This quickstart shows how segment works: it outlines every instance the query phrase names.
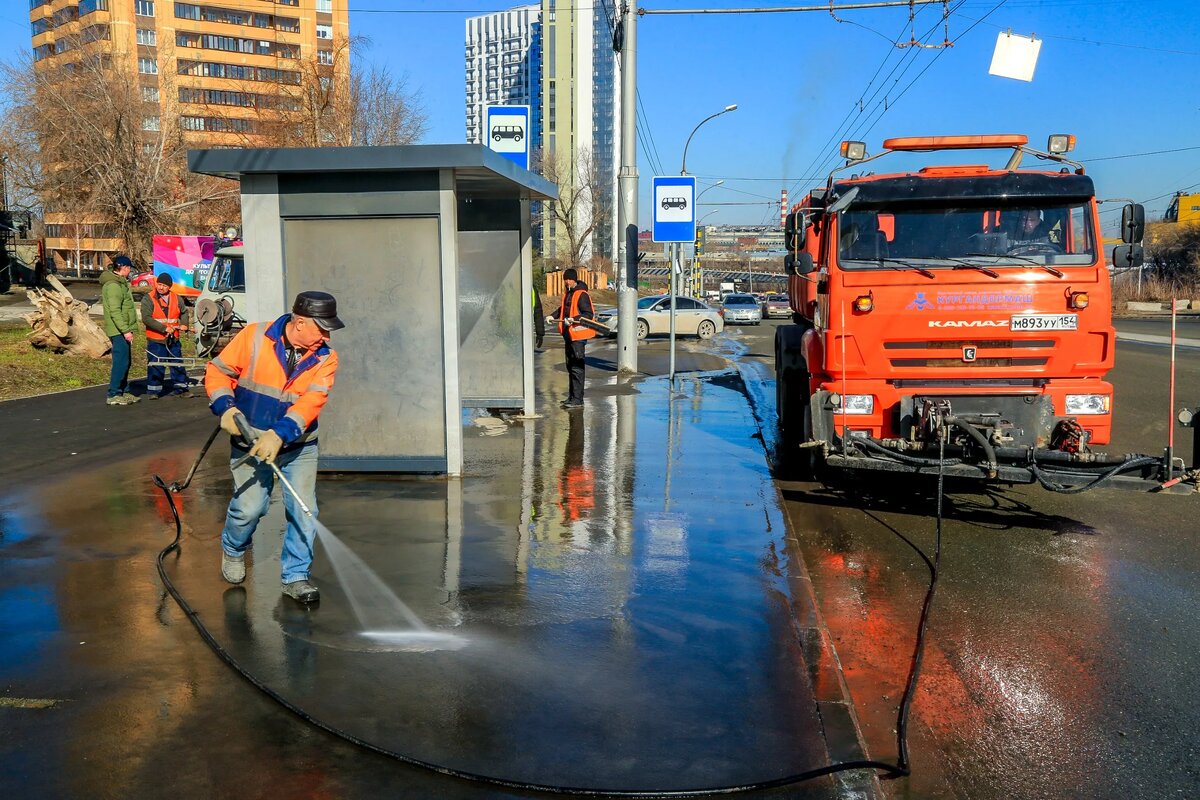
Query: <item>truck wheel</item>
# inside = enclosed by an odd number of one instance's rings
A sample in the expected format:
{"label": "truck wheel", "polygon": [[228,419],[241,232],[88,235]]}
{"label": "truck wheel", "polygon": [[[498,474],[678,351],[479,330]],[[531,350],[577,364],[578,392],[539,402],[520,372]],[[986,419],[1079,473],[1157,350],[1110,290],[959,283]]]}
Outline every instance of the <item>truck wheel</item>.
{"label": "truck wheel", "polygon": [[800,352],[800,336],[803,331],[795,326],[780,326],[776,331],[775,353],[778,427],[779,435],[776,457],[777,469],[780,475],[788,479],[813,480],[818,472],[819,451],[812,448],[801,448],[801,444],[812,439],[812,427],[809,392],[809,376],[806,363]]}
{"label": "truck wheel", "polygon": [[636,335],[638,340],[645,340],[649,334],[649,328],[648,323],[644,320],[638,320],[637,322]]}
{"label": "truck wheel", "polygon": [[710,320],[702,320],[698,326],[697,335],[702,339],[710,339],[715,333],[715,324]]}

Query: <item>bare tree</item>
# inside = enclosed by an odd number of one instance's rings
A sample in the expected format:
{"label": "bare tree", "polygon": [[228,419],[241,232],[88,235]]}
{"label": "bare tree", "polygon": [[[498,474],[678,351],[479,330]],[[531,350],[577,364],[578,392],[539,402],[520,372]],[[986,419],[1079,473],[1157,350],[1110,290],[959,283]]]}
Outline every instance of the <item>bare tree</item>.
{"label": "bare tree", "polygon": [[364,36],[335,39],[331,50],[316,51],[310,57],[293,62],[296,80],[280,85],[278,97],[255,106],[255,127],[243,136],[247,145],[320,147],[361,145],[370,146],[407,144],[417,141],[427,130],[427,116],[418,94],[408,91],[406,78],[393,75],[387,68],[358,62],[357,55],[369,42]]}
{"label": "bare tree", "polygon": [[135,76],[112,66],[130,55],[96,50],[80,40],[67,49],[77,57],[35,71],[29,58],[0,67],[0,89],[10,100],[2,130],[12,160],[21,166],[12,174],[24,192],[40,199],[47,214],[58,213],[79,231],[79,225],[95,223],[110,226],[136,261],[149,264],[152,235],[204,224],[215,214],[209,204],[237,197],[237,186],[229,181],[191,174],[187,171],[185,142],[169,77],[163,74],[157,100],[150,100]]}
{"label": "bare tree", "polygon": [[572,157],[568,154],[553,155],[542,152],[534,155],[534,169],[559,187],[558,200],[541,202],[538,222],[552,222],[555,256],[545,259],[548,264],[560,267],[573,266],[584,266],[591,261],[591,239],[601,220],[605,218],[604,205],[606,196],[596,163],[589,148],[579,148]]}
{"label": "bare tree", "polygon": [[1149,225],[1146,246],[1146,262],[1156,275],[1176,285],[1194,285],[1200,277],[1200,222],[1162,222]]}
{"label": "bare tree", "polygon": [[364,146],[405,145],[419,141],[428,129],[428,117],[418,92],[409,92],[407,76],[396,76],[386,67],[368,64],[352,68],[350,84],[352,117],[352,144]]}

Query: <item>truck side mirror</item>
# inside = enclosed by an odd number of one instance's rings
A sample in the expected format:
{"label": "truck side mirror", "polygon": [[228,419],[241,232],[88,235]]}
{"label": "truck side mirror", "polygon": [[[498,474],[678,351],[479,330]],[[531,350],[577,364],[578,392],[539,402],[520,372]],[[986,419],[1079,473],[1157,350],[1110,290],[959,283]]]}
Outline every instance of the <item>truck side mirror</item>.
{"label": "truck side mirror", "polygon": [[1139,244],[1125,244],[1114,247],[1112,257],[1114,267],[1127,269],[1140,267],[1144,262],[1144,254],[1143,247]]}
{"label": "truck side mirror", "polygon": [[1129,204],[1123,207],[1121,229],[1122,241],[1128,244],[1140,243],[1143,239],[1145,230],[1145,216],[1144,207],[1139,204]]}
{"label": "truck side mirror", "polygon": [[794,212],[786,215],[784,227],[784,239],[785,249],[794,253],[803,247],[806,233],[806,221],[803,214]]}
{"label": "truck side mirror", "polygon": [[794,255],[790,253],[785,256],[785,270],[788,274],[801,275],[807,275],[815,271],[815,265],[811,254],[804,251]]}

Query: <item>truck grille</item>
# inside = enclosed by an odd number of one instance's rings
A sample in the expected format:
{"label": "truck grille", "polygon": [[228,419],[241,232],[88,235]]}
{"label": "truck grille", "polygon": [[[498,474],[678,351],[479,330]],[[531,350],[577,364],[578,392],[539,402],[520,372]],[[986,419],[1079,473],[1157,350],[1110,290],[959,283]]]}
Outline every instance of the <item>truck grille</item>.
{"label": "truck grille", "polygon": [[921,341],[886,341],[883,348],[891,350],[922,350],[951,349],[960,350],[964,347],[976,347],[980,349],[1026,349],[1051,348],[1055,346],[1055,342],[1051,340],[1015,339],[1017,340],[943,340]]}
{"label": "truck grille", "polygon": [[1043,366],[1048,363],[1049,358],[978,358],[973,361],[965,361],[960,358],[907,358],[891,359],[890,363],[893,367],[956,368],[1005,367],[1024,367]]}

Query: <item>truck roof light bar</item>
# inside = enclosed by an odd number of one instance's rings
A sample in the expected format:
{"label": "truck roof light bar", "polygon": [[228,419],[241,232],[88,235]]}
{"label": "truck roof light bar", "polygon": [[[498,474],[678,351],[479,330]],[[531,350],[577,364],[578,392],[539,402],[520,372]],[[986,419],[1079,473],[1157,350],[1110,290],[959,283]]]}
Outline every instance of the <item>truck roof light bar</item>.
{"label": "truck roof light bar", "polygon": [[[944,150],[990,149],[1012,149],[1012,154],[1004,169],[1011,172],[1019,169],[1023,156],[1027,154],[1042,160],[1051,160],[1074,167],[1076,174],[1084,174],[1083,164],[1065,157],[1063,153],[1072,151],[1075,146],[1075,136],[1070,134],[1055,134],[1050,136],[1046,152],[1028,147],[1028,137],[1023,134],[990,134],[986,135],[969,135],[906,137],[896,137],[884,140],[880,153],[867,156],[863,145],[861,151],[855,148],[863,143],[845,141],[841,143],[841,154],[848,159],[846,164],[831,171],[827,179],[827,187],[832,185],[834,175],[849,167],[861,165],[893,152],[926,152]],[[859,159],[851,158],[860,152],[863,157]]]}
{"label": "truck roof light bar", "polygon": [[910,137],[898,137],[885,140],[883,146],[885,150],[918,152],[959,149],[1001,149],[1022,147],[1028,143],[1028,136],[1021,134],[997,134],[993,135],[969,135]]}

